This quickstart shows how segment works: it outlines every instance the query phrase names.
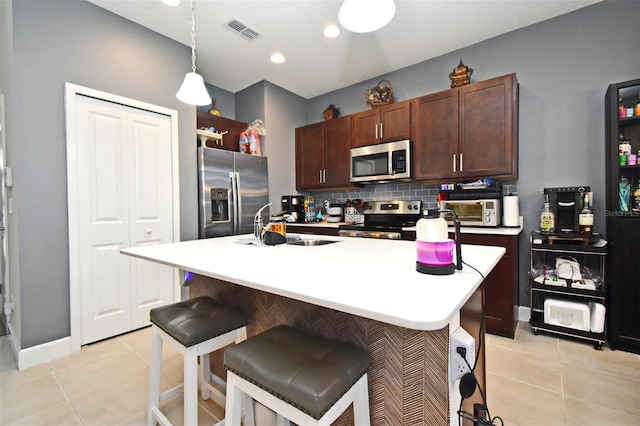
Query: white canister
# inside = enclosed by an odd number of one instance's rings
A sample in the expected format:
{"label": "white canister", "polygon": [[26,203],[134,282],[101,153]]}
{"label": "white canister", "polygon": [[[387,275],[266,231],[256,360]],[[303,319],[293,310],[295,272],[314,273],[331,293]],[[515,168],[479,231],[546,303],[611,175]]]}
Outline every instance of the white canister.
{"label": "white canister", "polygon": [[448,225],[445,219],[439,217],[435,218],[423,218],[419,219],[416,225],[416,240],[428,242],[442,242],[448,240]]}

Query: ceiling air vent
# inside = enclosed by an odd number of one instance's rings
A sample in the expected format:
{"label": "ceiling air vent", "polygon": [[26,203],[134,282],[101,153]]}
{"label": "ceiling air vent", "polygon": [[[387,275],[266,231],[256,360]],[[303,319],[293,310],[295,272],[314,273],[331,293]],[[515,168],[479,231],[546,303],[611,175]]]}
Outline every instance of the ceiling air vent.
{"label": "ceiling air vent", "polygon": [[261,36],[261,34],[234,18],[233,18],[227,22],[226,25],[227,28],[235,32],[249,40],[253,40]]}

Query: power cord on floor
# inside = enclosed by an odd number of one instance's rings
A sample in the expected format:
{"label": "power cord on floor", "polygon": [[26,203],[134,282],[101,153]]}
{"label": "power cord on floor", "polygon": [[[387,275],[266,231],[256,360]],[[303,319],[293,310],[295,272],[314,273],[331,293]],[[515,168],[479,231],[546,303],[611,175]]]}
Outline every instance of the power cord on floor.
{"label": "power cord on floor", "polygon": [[[475,375],[475,371],[481,351],[484,333],[485,321],[485,311],[483,306],[478,339],[478,346],[476,353],[475,361],[473,367],[469,363],[466,357],[466,350],[462,349],[457,351],[463,359],[471,372],[464,375],[460,382],[460,391],[462,396],[459,408],[457,412],[460,426],[463,419],[472,421],[474,425],[487,426],[495,426],[498,420],[500,425],[504,426],[503,420],[500,416],[491,417],[485,394]],[[482,405],[478,411],[486,411],[486,416],[473,414],[463,410],[462,407],[464,399],[471,397],[475,392],[476,386],[479,391],[482,399]],[[463,261],[462,263],[474,270],[481,276],[483,281],[487,279],[479,270]],[[475,404],[474,411],[476,411],[476,407],[480,404]]]}

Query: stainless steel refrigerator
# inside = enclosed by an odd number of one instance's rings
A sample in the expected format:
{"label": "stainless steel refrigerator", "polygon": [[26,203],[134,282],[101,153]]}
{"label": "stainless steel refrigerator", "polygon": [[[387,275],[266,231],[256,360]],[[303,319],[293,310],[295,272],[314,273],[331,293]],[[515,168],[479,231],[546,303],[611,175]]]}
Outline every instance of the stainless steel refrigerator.
{"label": "stainless steel refrigerator", "polygon": [[[206,238],[222,236],[245,234],[253,234],[254,217],[257,211],[269,202],[268,187],[267,158],[235,152],[203,147],[198,147],[199,201],[199,238]],[[268,218],[270,213],[266,208],[263,214]]]}

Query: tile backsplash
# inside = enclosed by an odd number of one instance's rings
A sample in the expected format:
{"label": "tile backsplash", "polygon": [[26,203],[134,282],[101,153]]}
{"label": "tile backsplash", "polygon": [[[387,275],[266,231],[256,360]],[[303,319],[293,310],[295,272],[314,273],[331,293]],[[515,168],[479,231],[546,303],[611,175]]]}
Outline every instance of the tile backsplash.
{"label": "tile backsplash", "polygon": [[[339,200],[344,203],[347,200],[360,199],[366,201],[409,200],[413,200],[420,199],[423,203],[423,207],[431,209],[437,208],[437,197],[440,191],[440,184],[423,185],[409,182],[393,182],[384,184],[372,184],[366,185],[362,188],[338,191],[316,192],[301,192],[300,195],[312,195],[316,206],[322,206],[325,200]],[[502,182],[503,192],[517,192],[517,181],[506,181]]]}
{"label": "tile backsplash", "polygon": [[322,205],[325,200],[332,200],[337,199],[344,203],[349,199],[360,199],[366,201],[407,200],[422,200],[424,208],[437,208],[436,199],[439,192],[439,185],[424,185],[400,182],[401,183],[372,184],[356,189],[336,191],[305,193],[304,191],[301,195],[312,195],[316,206]]}

